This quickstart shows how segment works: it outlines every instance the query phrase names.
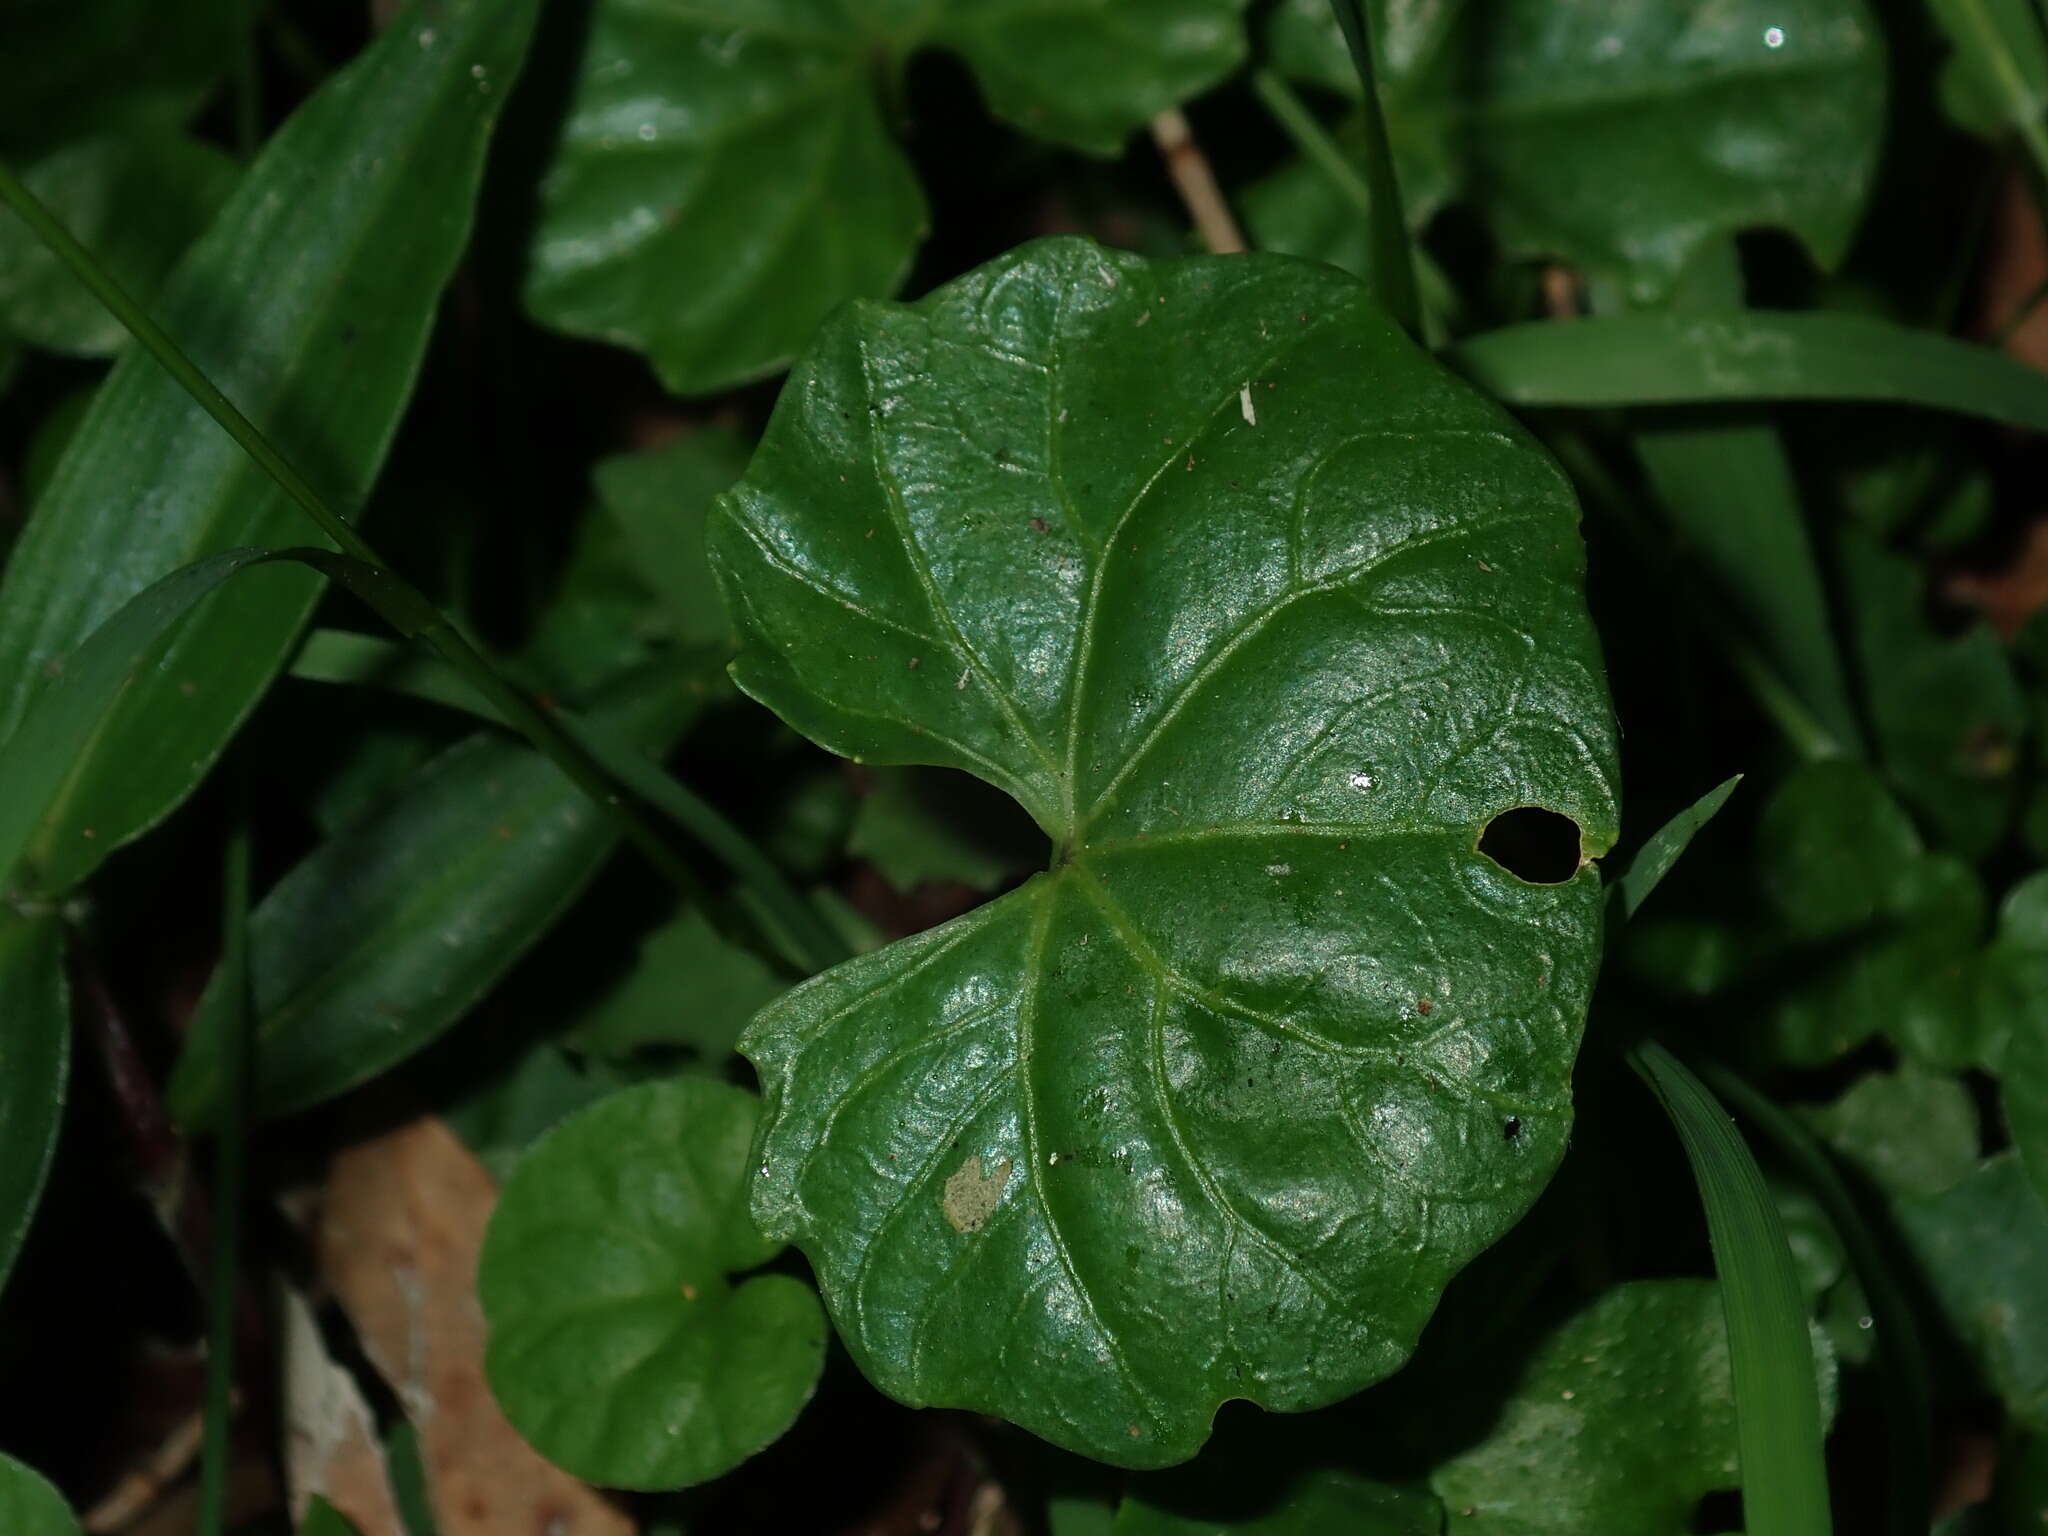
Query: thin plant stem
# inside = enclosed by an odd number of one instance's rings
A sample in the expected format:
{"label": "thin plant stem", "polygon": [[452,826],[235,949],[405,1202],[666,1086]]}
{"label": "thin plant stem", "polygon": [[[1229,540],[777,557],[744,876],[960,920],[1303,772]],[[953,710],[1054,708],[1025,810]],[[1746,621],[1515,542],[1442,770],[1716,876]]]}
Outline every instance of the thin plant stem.
{"label": "thin plant stem", "polygon": [[1372,192],[1364,177],[1299,96],[1282,79],[1267,68],[1254,69],[1249,79],[1254,94],[1302,155],[1356,208],[1362,218],[1371,219],[1373,211]]}
{"label": "thin plant stem", "polygon": [[1744,1511],[1749,1536],[1827,1536],[1831,1526],[1819,1400],[1804,1304],[1783,1226],[1761,1171],[1728,1114],[1701,1080],[1664,1047],[1650,1040],[1630,1048],[1627,1059],[1664,1108],[1683,1146],[1703,1200],[1726,1319]]}
{"label": "thin plant stem", "polygon": [[626,836],[670,883],[687,896],[698,888],[687,864],[647,813],[548,712],[505,678],[466,637],[344,520],[221,392],[4,163],[0,161],[0,196],[171,376],[326,534],[339,550],[371,569],[392,604],[418,616],[410,633],[428,642],[495,710],[620,824]]}
{"label": "thin plant stem", "polygon": [[231,994],[225,1002],[222,1112],[215,1144],[215,1194],[207,1285],[208,1337],[198,1527],[203,1536],[220,1536],[225,1528],[226,1497],[231,1451],[241,1216],[245,1175],[247,1102],[250,1073],[247,919],[250,885],[249,840],[246,819],[239,819],[228,839],[225,863],[221,972]]}
{"label": "thin plant stem", "polygon": [[1158,113],[1151,121],[1151,132],[1168,172],[1203,241],[1212,254],[1240,254],[1248,248],[1242,232],[1216,180],[1211,165],[1194,136],[1185,115],[1175,108]]}
{"label": "thin plant stem", "polygon": [[1370,195],[1369,235],[1374,267],[1374,286],[1380,301],[1411,336],[1422,338],[1420,302],[1400,192],[1376,78],[1369,25],[1359,0],[1331,0],[1363,90],[1366,137],[1364,176]]}

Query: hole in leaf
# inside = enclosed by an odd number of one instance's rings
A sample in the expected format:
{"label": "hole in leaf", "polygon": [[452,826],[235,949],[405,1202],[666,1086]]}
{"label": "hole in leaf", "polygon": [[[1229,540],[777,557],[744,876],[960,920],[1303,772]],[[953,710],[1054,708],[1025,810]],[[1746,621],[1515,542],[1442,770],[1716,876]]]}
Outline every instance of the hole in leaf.
{"label": "hole in leaf", "polygon": [[1581,828],[1569,817],[1539,807],[1525,806],[1506,811],[1490,820],[1478,841],[1478,850],[1520,880],[1530,884],[1559,884],[1571,879],[1581,865]]}
{"label": "hole in leaf", "polygon": [[1735,1489],[1724,1489],[1710,1492],[1703,1496],[1696,1507],[1690,1527],[1691,1531],[1702,1536],[1717,1536],[1721,1533],[1744,1530],[1744,1516],[1740,1491]]}
{"label": "hole in leaf", "polygon": [[1508,1140],[1513,1140],[1519,1137],[1521,1130],[1521,1123],[1518,1116],[1508,1116],[1503,1123],[1503,1139]]}

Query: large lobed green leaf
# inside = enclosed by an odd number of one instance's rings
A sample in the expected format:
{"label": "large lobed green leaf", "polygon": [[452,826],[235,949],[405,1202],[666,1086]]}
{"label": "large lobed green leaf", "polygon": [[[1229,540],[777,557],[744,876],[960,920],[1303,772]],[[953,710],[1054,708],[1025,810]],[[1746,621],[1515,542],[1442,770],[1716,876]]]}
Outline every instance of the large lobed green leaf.
{"label": "large lobed green leaf", "polygon": [[809,737],[856,759],[961,766],[1012,792],[1054,840],[1054,868],[957,922],[829,971],[763,1012],[741,1044],[761,1070],[769,1108],[755,1208],[768,1232],[804,1245],[855,1357],[894,1396],[992,1410],[1101,1460],[1157,1466],[1190,1456],[1225,1398],[1303,1409],[1352,1392],[1401,1363],[1448,1276],[1516,1220],[1553,1171],[1570,1124],[1569,1076],[1599,946],[1598,876],[1530,886],[1475,850],[1491,817],[1536,804],[1576,819],[1586,860],[1614,839],[1614,733],[1583,594],[1576,508],[1560,472],[1511,420],[1427,359],[1340,272],[1273,256],[1145,262],[1068,238],[1029,245],[910,306],[852,305],[826,326],[787,389],[749,475],[713,512],[712,553],[744,640],[735,679]]}
{"label": "large lobed green leaf", "polygon": [[667,386],[680,393],[711,393],[785,367],[821,319],[843,298],[891,294],[906,274],[927,220],[923,194],[884,117],[881,94],[913,52],[930,45],[958,53],[975,73],[993,110],[1039,136],[1107,155],[1151,115],[1211,85],[1242,58],[1241,0],[1023,0],[774,0],[774,4],[687,0],[600,0],[544,198],[527,287],[528,306],[547,325],[644,350]]}
{"label": "large lobed green leaf", "polygon": [[[489,132],[521,62],[535,11],[535,0],[424,0],[324,86],[273,136],[220,215],[167,280],[156,313],[196,363],[345,514],[358,509],[382,461],[410,393],[443,287],[465,243]],[[150,357],[131,351],[98,391],[0,578],[0,741],[9,736],[54,665],[126,601],[165,573],[227,547],[299,542],[303,515]],[[168,813],[202,776],[280,665],[321,584],[311,573],[277,571],[204,604],[125,701],[90,761],[79,764],[73,813],[40,877],[57,889],[83,878],[106,854]]]}

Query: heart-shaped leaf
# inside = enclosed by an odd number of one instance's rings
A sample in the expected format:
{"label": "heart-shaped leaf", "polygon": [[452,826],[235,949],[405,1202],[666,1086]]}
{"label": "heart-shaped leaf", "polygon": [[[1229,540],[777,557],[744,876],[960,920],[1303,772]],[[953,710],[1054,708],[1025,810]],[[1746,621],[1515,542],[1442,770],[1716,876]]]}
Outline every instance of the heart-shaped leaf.
{"label": "heart-shaped leaf", "polygon": [[1241,0],[950,0],[910,7],[886,0],[780,0],[773,6],[664,0],[600,0],[556,160],[547,176],[526,298],[536,317],[557,328],[644,350],[668,387],[682,393],[709,393],[784,367],[820,320],[845,297],[890,294],[904,277],[927,220],[922,191],[885,121],[880,89],[925,45],[957,52],[975,73],[994,111],[1042,137],[1109,155],[1153,114],[1211,85],[1242,58]]}
{"label": "heart-shaped leaf", "polygon": [[1026,246],[909,306],[854,304],[826,325],[787,389],[749,474],[713,511],[712,554],[744,640],[739,684],[822,745],[859,759],[965,767],[1014,794],[1054,841],[1053,869],[954,923],[829,971],[762,1012],[741,1045],[762,1071],[770,1112],[754,1206],[767,1232],[802,1243],[863,1369],[899,1398],[992,1410],[1100,1460],[1159,1466],[1192,1455],[1225,1398],[1303,1409],[1348,1394],[1399,1365],[1451,1274],[1516,1220],[1553,1171],[1570,1122],[1569,1076],[1599,944],[1599,880],[1586,867],[1554,886],[1525,883],[1476,849],[1494,817],[1532,805],[1568,818],[1565,870],[1611,845],[1615,823],[1612,723],[1583,595],[1575,503],[1555,466],[1507,417],[1409,343],[1345,274],[1278,256],[1143,261],[1069,238]]}
{"label": "heart-shaped leaf", "polygon": [[766,1264],[782,1245],[762,1237],[747,1212],[747,1174],[759,1107],[753,1094],[716,1081],[684,1079],[629,1088],[579,1113],[545,1137],[517,1164],[493,1215],[480,1264],[478,1293],[490,1326],[486,1373],[506,1417],[549,1459],[588,1482],[640,1489],[678,1488],[718,1477],[779,1437],[809,1398],[822,1368],[825,1324],[811,1287],[790,1275],[760,1275],[732,1286],[728,1276]]}

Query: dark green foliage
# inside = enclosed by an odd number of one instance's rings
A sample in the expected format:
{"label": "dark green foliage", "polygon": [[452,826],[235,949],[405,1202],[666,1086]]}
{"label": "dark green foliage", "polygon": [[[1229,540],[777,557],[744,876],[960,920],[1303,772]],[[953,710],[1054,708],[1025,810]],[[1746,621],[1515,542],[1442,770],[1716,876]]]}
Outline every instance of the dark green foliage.
{"label": "dark green foliage", "polygon": [[[2031,306],[2048,164],[2048,21],[2033,0],[578,0],[0,1],[0,1372],[0,1536],[58,1536],[197,1416],[203,1535],[372,1531],[378,1502],[310,1468],[335,1441],[265,1303],[280,1281],[313,1298],[323,1384],[355,1377],[411,1536],[460,1526],[464,1480],[591,1479],[640,1533],[1021,1528],[1064,1536],[1997,1534],[2036,1528],[2048,1474],[2048,621],[2037,612],[2047,388]],[[320,1214],[326,1170],[422,1113],[448,1166],[384,1191],[414,1227],[361,1250]],[[482,1380],[446,1326],[394,1337],[338,1263],[383,1275],[407,1314],[483,1324]]]}

